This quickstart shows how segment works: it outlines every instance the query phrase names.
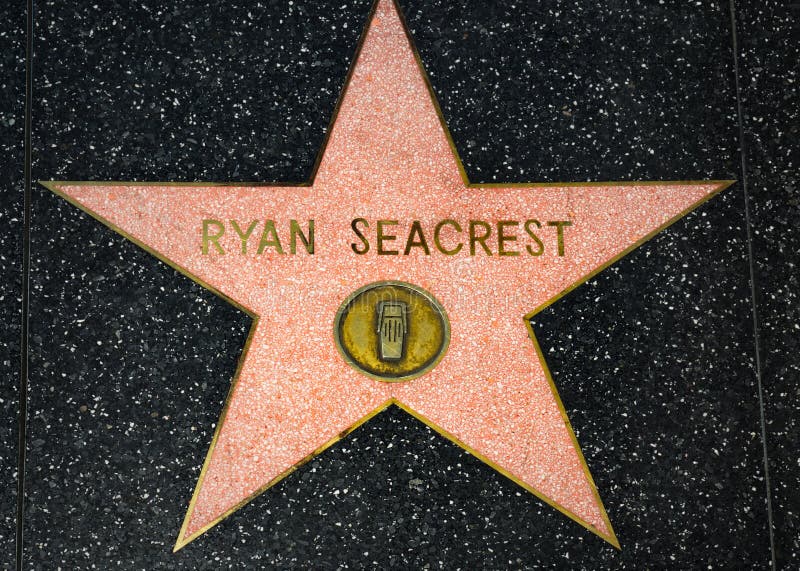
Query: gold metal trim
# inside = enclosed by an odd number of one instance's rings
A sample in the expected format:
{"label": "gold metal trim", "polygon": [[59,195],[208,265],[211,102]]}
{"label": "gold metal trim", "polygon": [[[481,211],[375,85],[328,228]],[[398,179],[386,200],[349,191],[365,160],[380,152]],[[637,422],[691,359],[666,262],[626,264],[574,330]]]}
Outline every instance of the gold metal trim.
{"label": "gold metal trim", "polygon": [[317,455],[393,404],[410,414],[446,438],[481,460],[563,514],[619,549],[620,544],[614,532],[578,442],[574,434],[530,322],[530,318],[554,303],[735,182],[731,180],[617,181],[503,183],[472,183],[469,179],[413,39],[398,1],[392,0],[455,160],[464,185],[470,188],[532,188],[663,186],[717,185],[717,189],[633,244],[611,260],[572,284],[524,316],[528,331],[583,468],[610,532],[607,536],[578,516],[548,498],[406,405],[391,398],[321,446],[295,465],[266,484],[215,520],[185,539],[182,539],[189,521],[212,455],[245,359],[259,320],[256,312],[234,300],[193,274],[185,268],[161,255],[100,215],[85,207],[62,192],[59,186],[125,186],[226,187],[312,187],[326,149],[330,136],[378,5],[379,0],[374,0],[366,19],[366,24],[358,42],[341,91],[308,179],[302,182],[244,182],[206,182],[178,181],[174,182],[122,181],[37,181],[45,187],[176,270],[252,317],[253,321],[209,448],[173,551],[177,551],[207,531]]}

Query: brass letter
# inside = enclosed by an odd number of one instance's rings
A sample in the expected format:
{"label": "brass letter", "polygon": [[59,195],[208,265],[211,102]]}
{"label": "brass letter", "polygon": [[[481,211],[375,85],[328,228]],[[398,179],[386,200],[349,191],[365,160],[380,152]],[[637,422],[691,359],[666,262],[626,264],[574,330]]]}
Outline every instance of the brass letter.
{"label": "brass letter", "polygon": [[[422,247],[426,255],[430,255],[430,251],[421,227],[420,221],[415,219],[412,223],[411,229],[408,236],[404,252],[404,255],[409,255],[412,247]],[[418,240],[414,240],[415,233],[418,237]]]}
{"label": "brass letter", "polygon": [[398,220],[377,220],[377,239],[378,255],[398,255],[398,250],[383,250],[383,241],[392,241],[396,239],[396,235],[384,235],[383,230],[384,226],[394,226],[398,224]]}
{"label": "brass letter", "polygon": [[516,227],[519,223],[516,221],[500,221],[497,223],[498,239],[498,254],[501,256],[518,256],[520,252],[514,251],[508,251],[504,249],[504,243],[507,242],[516,241],[516,235],[507,235],[503,232],[505,227]]}
{"label": "brass letter", "polygon": [[[480,243],[485,252],[490,256],[492,255],[490,248],[485,243],[491,234],[491,226],[484,221],[476,220],[471,220],[469,229],[470,237],[470,255],[474,256],[476,252],[476,243]],[[478,225],[484,228],[485,232],[484,234],[480,236],[476,235],[475,230]]]}
{"label": "brass letter", "polygon": [[290,222],[291,235],[290,248],[291,254],[296,254],[297,237],[299,236],[309,254],[314,254],[314,230],[315,228],[313,219],[308,220],[308,236],[305,236],[302,231],[299,224],[296,220],[292,219]]}
{"label": "brass letter", "polygon": [[247,230],[243,233],[237,222],[232,219],[229,221],[235,231],[238,235],[241,241],[241,253],[246,255],[247,247],[247,242],[250,236],[254,230],[259,220],[253,220],[247,228]]}
{"label": "brass letter", "polygon": [[[202,225],[202,255],[208,255],[209,251],[209,243],[213,244],[217,251],[221,254],[225,253],[222,247],[218,244],[218,239],[224,235],[225,231],[223,223],[218,220],[210,219],[204,219]],[[211,236],[208,231],[210,225],[214,224],[218,228],[219,232]]]}
{"label": "brass letter", "polygon": [[524,227],[527,234],[533,239],[537,246],[535,251],[530,245],[526,245],[526,248],[529,254],[533,256],[539,256],[543,254],[544,250],[544,245],[531,227],[535,225],[537,228],[541,228],[541,223],[535,219],[530,219],[525,221]]}
{"label": "brass letter", "polygon": [[558,256],[564,256],[564,228],[572,225],[572,221],[551,221],[547,222],[547,226],[555,226],[557,230],[557,240]]}
{"label": "brass letter", "polygon": [[370,247],[369,243],[367,239],[361,232],[357,227],[357,223],[364,223],[365,228],[369,228],[369,224],[367,220],[363,218],[357,218],[351,221],[351,227],[354,232],[359,238],[363,245],[363,249],[359,249],[358,245],[355,243],[351,243],[351,248],[355,253],[360,255],[365,254],[369,251]]}
{"label": "brass letter", "polygon": [[257,252],[258,254],[262,254],[265,248],[268,246],[274,247],[278,254],[285,254],[276,231],[274,221],[270,220],[265,220],[264,228]]}
{"label": "brass letter", "polygon": [[446,255],[455,255],[462,249],[463,243],[459,242],[453,249],[449,250],[443,247],[440,240],[440,233],[443,226],[450,225],[454,228],[456,232],[462,232],[462,229],[456,220],[446,219],[439,222],[436,226],[434,232],[434,241],[438,250]]}

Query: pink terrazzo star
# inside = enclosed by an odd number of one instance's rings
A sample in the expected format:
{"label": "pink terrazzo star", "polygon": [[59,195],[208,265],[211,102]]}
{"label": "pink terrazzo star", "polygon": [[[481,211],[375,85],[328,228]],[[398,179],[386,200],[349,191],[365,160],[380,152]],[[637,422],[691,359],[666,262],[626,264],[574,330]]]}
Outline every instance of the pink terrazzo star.
{"label": "pink terrazzo star", "polygon": [[[47,183],[48,187],[198,281],[244,308],[255,318],[251,335],[175,547],[184,546],[359,424],[391,404],[399,405],[593,532],[619,547],[617,540],[526,319],[722,189],[728,182],[517,185],[481,187],[465,180],[398,13],[390,0],[378,1],[316,174],[309,185],[294,187],[185,184]],[[403,280],[431,292],[445,309],[452,325],[449,350],[437,366],[419,378],[400,384],[371,379],[349,366],[337,352],[332,332],[339,304],[358,287],[381,280]],[[563,229],[564,253],[559,256],[555,228],[541,228],[544,252],[536,257],[526,252],[518,226],[519,241],[505,244],[520,255],[504,257],[482,251],[451,256],[414,250],[408,255],[384,256],[354,253],[352,219],[398,219],[398,241],[391,244],[402,251],[402,233],[414,219],[429,231],[439,220],[485,220],[495,227],[498,221],[552,220],[572,222]],[[315,252],[279,253],[272,246],[257,254],[258,227],[247,253],[241,253],[241,241],[230,229],[218,242],[226,253],[201,251],[202,220],[275,221],[280,235],[291,220],[315,220]],[[458,234],[446,233],[449,248]]]}

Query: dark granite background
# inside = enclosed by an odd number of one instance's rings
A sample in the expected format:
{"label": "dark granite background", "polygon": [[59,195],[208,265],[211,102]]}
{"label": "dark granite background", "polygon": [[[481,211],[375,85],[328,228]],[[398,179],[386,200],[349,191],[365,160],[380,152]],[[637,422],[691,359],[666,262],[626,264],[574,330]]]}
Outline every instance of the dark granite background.
{"label": "dark granite background", "polygon": [[[37,185],[33,197],[30,427],[23,569],[418,568],[765,568],[771,560],[754,347],[743,183],[739,183],[534,319],[539,339],[623,549],[618,551],[395,408],[382,414],[175,555],[172,548],[249,326],[249,318]],[[37,3],[33,122],[34,179],[113,180],[304,180],[310,171],[364,22],[370,2],[179,3],[145,2]],[[487,3],[403,2],[407,18],[472,181],[743,179],[729,3],[643,3],[627,0],[581,7],[569,2]],[[796,389],[792,364],[788,293],[760,301],[776,358],[764,360],[772,453],[780,565],[797,561],[797,502],[789,496],[797,477],[794,413],[782,393]],[[780,122],[797,116],[771,114],[768,123],[749,119],[748,137],[766,140],[763,158],[751,157],[748,175],[758,238],[755,243],[767,291],[779,291],[791,276],[781,265],[783,252],[765,232],[776,216],[791,224],[782,195],[769,192],[792,178]],[[761,66],[793,65],[786,46],[769,34],[747,36],[764,16],[758,8],[743,7],[738,19],[743,76]],[[766,96],[753,89],[754,109],[782,104],[787,84],[764,72]],[[791,23],[777,37],[792,38]]]}
{"label": "dark granite background", "polygon": [[18,418],[20,371],[20,343],[22,311],[21,302],[21,275],[24,175],[25,43],[26,12],[24,3],[17,2],[0,4],[0,80],[0,219],[0,272],[3,276],[3,287],[0,291],[0,321],[3,325],[0,336],[0,440],[3,444],[0,448],[0,568],[9,569],[14,565],[15,551],[18,450]]}
{"label": "dark granite background", "polygon": [[797,231],[800,212],[800,42],[800,2],[752,1],[737,3],[738,53],[739,57],[747,181],[753,228],[753,249],[758,297],[759,329],[765,397],[765,407],[775,533],[776,558],[782,568],[800,569],[800,366],[797,356],[800,351],[800,236]]}

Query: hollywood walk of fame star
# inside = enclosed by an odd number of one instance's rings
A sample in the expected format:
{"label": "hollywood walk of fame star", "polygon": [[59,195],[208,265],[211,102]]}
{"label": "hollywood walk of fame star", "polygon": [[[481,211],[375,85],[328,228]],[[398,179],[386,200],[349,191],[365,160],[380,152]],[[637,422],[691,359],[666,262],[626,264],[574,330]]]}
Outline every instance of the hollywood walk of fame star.
{"label": "hollywood walk of fame star", "polygon": [[[101,183],[49,182],[44,185],[250,314],[255,320],[175,546],[178,550],[380,411],[395,403],[591,531],[619,548],[617,539],[551,379],[528,319],[730,184],[730,181],[634,183],[507,184],[475,185],[469,183],[396,6],[389,0],[379,0],[375,5],[314,174],[308,184]],[[351,367],[339,353],[332,333],[338,308],[357,288],[388,279],[410,282],[434,295],[450,320],[450,343],[440,362],[416,379],[395,383],[382,382]],[[441,220],[462,221],[447,228],[448,250],[459,240],[465,245],[458,255],[427,255],[419,245],[405,255],[379,255],[375,248],[360,254],[353,224],[354,219],[396,221],[392,233],[408,232],[408,222],[415,220],[429,233]],[[299,242],[291,253],[280,235],[292,220],[299,221],[306,239],[314,220],[314,250]],[[551,229],[547,244],[532,250],[523,226],[532,219],[544,237],[547,220],[572,224]],[[468,221],[485,221],[492,240],[466,245]],[[212,242],[202,239],[210,220],[229,229]],[[498,244],[499,224],[505,221],[514,238]],[[390,245],[402,254],[405,241],[399,237]],[[275,232],[263,230],[267,220],[276,221]],[[498,256],[503,247],[515,254]]]}

